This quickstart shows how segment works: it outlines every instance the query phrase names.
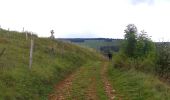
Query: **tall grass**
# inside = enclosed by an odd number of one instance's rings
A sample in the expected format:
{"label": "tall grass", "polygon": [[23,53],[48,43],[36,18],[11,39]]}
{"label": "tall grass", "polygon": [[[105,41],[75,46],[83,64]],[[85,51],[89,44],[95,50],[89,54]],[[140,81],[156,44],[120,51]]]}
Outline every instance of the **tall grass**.
{"label": "tall grass", "polygon": [[118,95],[123,98],[121,99],[124,100],[170,100],[170,86],[160,81],[158,77],[157,77],[152,74],[146,74],[142,72],[134,70],[134,69],[127,70],[123,69],[115,68],[111,65],[109,66],[108,75],[110,80],[113,86],[116,91],[117,95]]}
{"label": "tall grass", "polygon": [[113,58],[114,64],[113,62],[114,66],[114,67],[118,68],[129,69],[133,69],[144,72],[148,73],[152,73],[155,74],[155,71],[156,61],[155,57],[149,55],[145,57],[137,58],[133,58],[127,57],[124,53],[118,52],[120,53],[114,54]]}

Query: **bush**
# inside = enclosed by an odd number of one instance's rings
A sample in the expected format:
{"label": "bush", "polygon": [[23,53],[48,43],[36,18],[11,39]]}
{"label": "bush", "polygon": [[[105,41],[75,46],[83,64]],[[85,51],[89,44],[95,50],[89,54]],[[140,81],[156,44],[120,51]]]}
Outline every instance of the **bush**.
{"label": "bush", "polygon": [[118,55],[114,57],[114,66],[116,67],[128,69],[133,69],[140,70],[146,72],[154,72],[155,67],[156,51],[155,45],[147,34],[144,33],[146,33],[145,31],[141,31],[141,33],[139,34],[135,25],[134,24],[130,24],[127,27],[126,31],[125,29],[125,40],[122,46],[121,50]]}
{"label": "bush", "polygon": [[158,44],[157,47],[157,53],[158,57],[157,61],[156,72],[157,72],[159,76],[168,78],[170,75],[169,76],[170,72],[170,44],[167,42],[162,42]]}
{"label": "bush", "polygon": [[156,64],[155,63],[155,59],[152,59],[155,57],[149,56],[145,58],[139,58],[133,59],[135,58],[130,58],[124,55],[123,53],[118,53],[120,54],[116,54],[113,59],[114,61],[114,67],[117,68],[130,69],[134,69],[139,70],[145,72],[150,72],[154,73],[155,72],[155,68]]}
{"label": "bush", "polygon": [[139,70],[140,70],[144,72],[150,72],[154,73],[155,71],[154,72],[155,65],[154,61],[150,60],[152,59],[147,58],[142,61],[139,61],[138,71]]}
{"label": "bush", "polygon": [[115,56],[113,56],[113,61],[114,59],[113,63],[114,61],[114,67],[118,68],[122,68],[126,66],[124,66],[125,64],[124,65],[125,58],[123,61],[123,56],[120,54],[115,54]]}

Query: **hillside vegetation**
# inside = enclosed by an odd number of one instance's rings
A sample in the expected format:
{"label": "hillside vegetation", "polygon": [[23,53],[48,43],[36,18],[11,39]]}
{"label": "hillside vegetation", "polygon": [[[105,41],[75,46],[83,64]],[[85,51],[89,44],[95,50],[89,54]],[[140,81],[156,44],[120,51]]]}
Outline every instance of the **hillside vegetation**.
{"label": "hillside vegetation", "polygon": [[[113,52],[111,59],[109,60],[104,57],[96,51],[92,49],[85,48],[68,42],[63,41],[60,39],[56,40],[51,38],[40,38],[36,35],[28,32],[21,32],[9,31],[0,29],[0,100],[70,100],[132,100],[170,100],[170,86],[163,81],[170,82],[170,44],[167,42],[163,42],[155,44],[145,32],[138,33],[136,26],[133,24],[129,24],[125,30],[125,38],[123,41],[103,40],[97,41],[99,40],[80,39],[73,41],[80,42],[84,43],[78,45],[84,45],[86,44],[93,47],[97,49],[104,47],[104,50],[110,54],[111,53],[107,46],[115,45],[113,42],[116,43],[116,47],[120,48],[119,52]],[[31,67],[29,67],[30,53],[30,47],[33,39],[34,40],[33,55],[33,62]]]}
{"label": "hillside vegetation", "polygon": [[111,65],[110,64],[108,72],[108,76],[113,87],[114,87],[118,94],[122,94],[120,95],[123,99],[124,100],[170,100],[170,88],[169,84],[165,84],[167,83],[161,81],[158,77],[152,74],[147,74],[143,72],[137,71],[133,69],[128,70],[115,68]]}
{"label": "hillside vegetation", "polygon": [[139,34],[137,28],[134,24],[129,24],[125,30],[125,38],[123,43],[119,52],[114,54],[113,57],[113,62],[110,66],[108,72],[108,76],[113,85],[118,93],[122,95],[123,100],[170,100],[170,87],[168,81],[169,83],[170,77],[170,46],[168,42],[163,42],[156,44],[152,41],[145,31],[141,31]]}
{"label": "hillside vegetation", "polygon": [[[9,31],[1,29],[0,32],[0,100],[46,100],[54,85],[56,83],[63,79],[63,78],[77,68],[89,62],[94,61],[101,59],[100,55],[97,53],[89,49],[80,47],[69,43],[65,43],[61,41],[55,40],[51,40],[47,38],[39,38],[35,35],[28,34],[28,40],[26,40],[26,33],[21,33],[13,31]],[[32,36],[34,39],[33,62],[31,70],[29,67],[30,39]]]}

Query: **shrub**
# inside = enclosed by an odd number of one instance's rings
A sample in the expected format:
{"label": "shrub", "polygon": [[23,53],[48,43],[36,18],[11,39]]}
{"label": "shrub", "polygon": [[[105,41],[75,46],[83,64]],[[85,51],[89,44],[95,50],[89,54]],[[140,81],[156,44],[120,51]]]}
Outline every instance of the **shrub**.
{"label": "shrub", "polygon": [[136,26],[132,24],[129,24],[127,27],[126,31],[125,29],[125,40],[122,46],[121,50],[118,55],[114,57],[114,66],[116,67],[128,69],[133,69],[140,70],[146,72],[154,72],[155,64],[156,54],[156,50],[155,45],[147,34],[144,33],[146,33],[145,31],[141,31],[141,33],[138,33]]}
{"label": "shrub", "polygon": [[115,68],[128,69],[134,69],[139,70],[145,72],[150,72],[154,73],[155,71],[155,67],[156,65],[154,57],[150,56],[143,58],[138,58],[134,59],[136,58],[131,58],[126,56],[122,53],[119,53],[115,55],[113,59],[114,61],[113,60],[114,64],[113,62]]}
{"label": "shrub", "polygon": [[157,57],[158,55],[156,70],[158,74],[159,75],[163,77],[164,77],[168,78],[170,73],[170,44],[167,42],[162,42],[158,44],[157,47]]}

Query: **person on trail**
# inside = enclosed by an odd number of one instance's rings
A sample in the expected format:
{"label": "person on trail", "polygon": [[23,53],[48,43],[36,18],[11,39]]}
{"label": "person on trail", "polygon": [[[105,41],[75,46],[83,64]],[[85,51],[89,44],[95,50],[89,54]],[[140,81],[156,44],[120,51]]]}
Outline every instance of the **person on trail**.
{"label": "person on trail", "polygon": [[110,52],[109,51],[107,55],[109,59],[110,61],[112,58],[112,53]]}

